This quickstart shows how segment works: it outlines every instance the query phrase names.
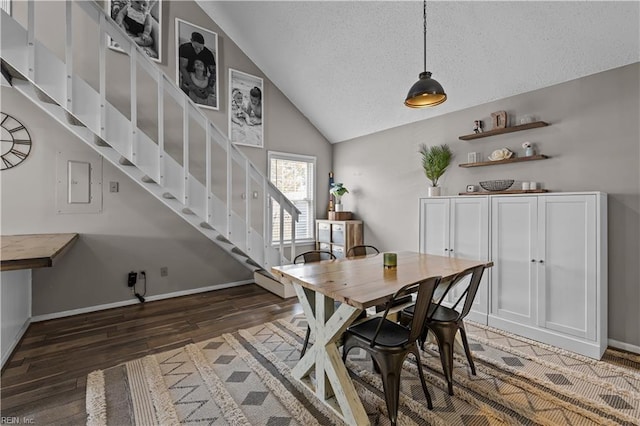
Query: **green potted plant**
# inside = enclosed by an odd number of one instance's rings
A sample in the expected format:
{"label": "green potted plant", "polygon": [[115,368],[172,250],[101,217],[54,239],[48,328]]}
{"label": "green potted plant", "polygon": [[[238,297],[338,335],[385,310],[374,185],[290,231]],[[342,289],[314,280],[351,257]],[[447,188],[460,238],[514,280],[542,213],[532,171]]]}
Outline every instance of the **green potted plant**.
{"label": "green potted plant", "polygon": [[438,187],[438,182],[440,178],[445,172],[447,168],[450,164],[453,157],[453,154],[447,144],[433,146],[429,147],[421,143],[419,151],[422,157],[422,164],[426,177],[431,181],[432,185],[429,189],[428,196],[436,196],[440,195],[440,187]]}
{"label": "green potted plant", "polygon": [[349,193],[348,188],[344,187],[343,183],[334,183],[330,189],[330,194],[334,195],[335,203],[334,207],[335,211],[342,211],[341,197],[346,193]]}

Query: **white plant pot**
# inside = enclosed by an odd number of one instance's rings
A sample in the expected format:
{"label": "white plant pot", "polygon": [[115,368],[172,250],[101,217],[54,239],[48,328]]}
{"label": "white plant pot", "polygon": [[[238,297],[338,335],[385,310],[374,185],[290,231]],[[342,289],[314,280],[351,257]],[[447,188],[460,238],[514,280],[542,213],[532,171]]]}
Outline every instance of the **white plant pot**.
{"label": "white plant pot", "polygon": [[340,202],[340,204],[335,204],[335,210],[336,212],[340,212],[343,211],[343,206]]}
{"label": "white plant pot", "polygon": [[441,188],[439,187],[429,187],[428,190],[428,196],[431,197],[440,196],[441,194]]}

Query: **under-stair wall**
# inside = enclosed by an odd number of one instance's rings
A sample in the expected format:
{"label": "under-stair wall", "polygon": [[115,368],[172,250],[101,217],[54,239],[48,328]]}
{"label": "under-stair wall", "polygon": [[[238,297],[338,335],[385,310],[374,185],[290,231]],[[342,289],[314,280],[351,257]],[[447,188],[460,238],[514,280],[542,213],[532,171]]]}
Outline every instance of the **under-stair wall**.
{"label": "under-stair wall", "polygon": [[[268,206],[276,200],[283,220],[275,226],[290,225],[295,236],[294,224],[298,213],[294,206],[271,184],[263,173],[211,122],[207,116],[178,89],[172,78],[166,75],[135,46],[94,2],[57,2],[58,9],[51,18],[61,30],[63,40],[62,48],[51,48],[49,40],[39,40],[36,8],[53,6],[44,2],[28,2],[26,28],[2,12],[2,59],[29,81],[14,80],[15,87],[40,107],[177,214],[245,265],[249,270],[266,269],[288,261],[295,252],[295,246],[285,253],[283,241],[274,248],[270,242],[271,220]],[[116,40],[127,53],[117,54],[107,50],[106,35]],[[78,50],[77,37],[94,38],[97,48]],[[153,109],[140,107],[141,97],[154,98]],[[128,79],[121,79],[123,70],[129,70]]]}

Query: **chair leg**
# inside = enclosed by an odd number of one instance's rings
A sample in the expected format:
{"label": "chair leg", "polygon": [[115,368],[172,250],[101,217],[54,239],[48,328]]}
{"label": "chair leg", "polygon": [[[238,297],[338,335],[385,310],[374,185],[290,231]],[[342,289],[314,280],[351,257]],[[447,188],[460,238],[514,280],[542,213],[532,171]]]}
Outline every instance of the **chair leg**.
{"label": "chair leg", "polygon": [[472,375],[476,375],[476,371],[473,359],[470,350],[466,334],[466,331],[462,322],[459,326],[459,328],[465,352],[472,374]]}
{"label": "chair leg", "polygon": [[376,358],[375,364],[376,362],[380,368],[388,414],[390,420],[392,425],[396,425],[399,402],[400,383],[402,366],[406,354],[390,356],[388,354],[378,357],[372,352],[372,356]]}
{"label": "chair leg", "polygon": [[419,351],[416,346],[412,351],[415,357],[417,362],[419,375],[421,383],[427,402],[428,409],[432,410],[433,406],[431,398],[427,387],[423,371],[423,367],[420,358]]}
{"label": "chair leg", "polygon": [[449,395],[453,395],[453,380],[452,376],[453,366],[453,344],[457,330],[458,328],[430,326],[429,329],[434,332],[437,340],[440,354],[441,363],[443,368],[443,372],[448,384],[448,391]]}
{"label": "chair leg", "polygon": [[308,325],[306,332],[304,343],[303,342],[303,347],[300,354],[300,358],[301,358],[305,355],[309,341],[310,337],[310,328]]}

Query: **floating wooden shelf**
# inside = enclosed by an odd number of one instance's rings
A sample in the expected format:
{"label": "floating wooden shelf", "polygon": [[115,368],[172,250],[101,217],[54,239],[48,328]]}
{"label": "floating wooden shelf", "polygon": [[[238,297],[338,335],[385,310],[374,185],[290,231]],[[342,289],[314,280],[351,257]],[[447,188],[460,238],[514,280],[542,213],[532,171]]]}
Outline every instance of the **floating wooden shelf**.
{"label": "floating wooden shelf", "polygon": [[535,128],[548,126],[549,124],[545,122],[541,121],[536,121],[536,122],[496,129],[489,130],[484,132],[471,134],[458,137],[461,140],[470,140],[508,133],[521,131],[530,129]]}
{"label": "floating wooden shelf", "polygon": [[518,162],[532,161],[548,159],[549,157],[545,155],[534,155],[532,156],[511,158],[502,160],[481,162],[471,163],[462,163],[457,166],[465,168],[473,167],[490,166],[500,164],[504,164]]}
{"label": "floating wooden shelf", "polygon": [[550,192],[546,189],[537,189],[535,190],[515,190],[493,191],[489,191],[467,192],[462,192],[457,195],[489,195],[512,194],[518,194],[539,193],[543,193]]}

